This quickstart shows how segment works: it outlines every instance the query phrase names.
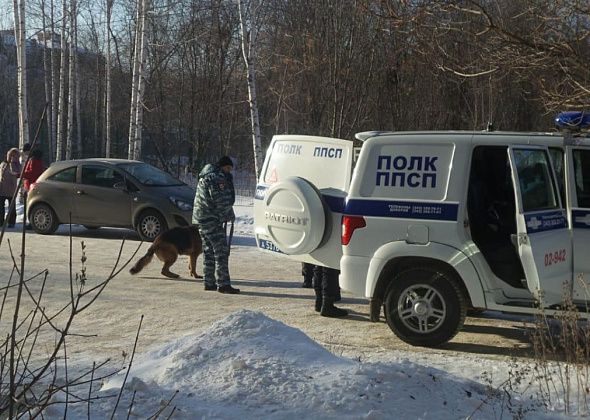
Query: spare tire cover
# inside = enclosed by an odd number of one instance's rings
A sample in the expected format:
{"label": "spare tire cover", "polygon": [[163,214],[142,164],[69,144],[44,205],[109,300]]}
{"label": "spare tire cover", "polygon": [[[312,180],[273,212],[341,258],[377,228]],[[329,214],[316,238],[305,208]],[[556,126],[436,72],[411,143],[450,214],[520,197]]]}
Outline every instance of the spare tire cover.
{"label": "spare tire cover", "polygon": [[264,224],[267,232],[278,249],[288,255],[298,255],[310,253],[318,247],[323,237],[326,225],[326,216],[319,191],[305,179],[297,177],[288,177],[272,186],[268,191],[264,199]]}

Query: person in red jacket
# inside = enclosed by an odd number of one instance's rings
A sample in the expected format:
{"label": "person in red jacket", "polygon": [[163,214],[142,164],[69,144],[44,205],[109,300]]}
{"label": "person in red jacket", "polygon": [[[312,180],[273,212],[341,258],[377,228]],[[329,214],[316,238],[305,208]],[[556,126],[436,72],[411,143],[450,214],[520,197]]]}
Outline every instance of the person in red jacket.
{"label": "person in red jacket", "polygon": [[36,181],[45,169],[42,159],[42,153],[40,149],[36,149],[31,152],[29,160],[25,168],[23,175],[23,185],[26,192],[30,190],[31,185],[36,182]]}
{"label": "person in red jacket", "polygon": [[[45,169],[42,159],[42,151],[38,149],[34,149],[30,154],[29,160],[27,163],[23,173],[23,186],[24,194],[23,201],[26,207],[26,199],[31,188],[32,184],[34,184]],[[31,230],[31,225],[27,223],[26,228]]]}

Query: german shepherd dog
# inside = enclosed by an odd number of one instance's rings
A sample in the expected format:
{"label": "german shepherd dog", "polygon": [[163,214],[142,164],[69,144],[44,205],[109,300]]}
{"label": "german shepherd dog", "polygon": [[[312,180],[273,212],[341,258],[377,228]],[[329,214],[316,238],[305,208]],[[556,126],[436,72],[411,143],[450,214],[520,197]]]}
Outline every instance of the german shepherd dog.
{"label": "german shepherd dog", "polygon": [[171,278],[178,278],[179,275],[170,271],[170,267],[175,263],[179,255],[189,255],[189,271],[191,276],[195,278],[203,278],[196,271],[196,264],[197,258],[202,252],[202,241],[196,225],[182,227],[176,227],[159,234],[155,239],[145,255],[139,259],[135,265],[129,270],[132,275],[137,274],[146,266],[150,263],[154,254],[164,263],[161,273],[165,276]]}

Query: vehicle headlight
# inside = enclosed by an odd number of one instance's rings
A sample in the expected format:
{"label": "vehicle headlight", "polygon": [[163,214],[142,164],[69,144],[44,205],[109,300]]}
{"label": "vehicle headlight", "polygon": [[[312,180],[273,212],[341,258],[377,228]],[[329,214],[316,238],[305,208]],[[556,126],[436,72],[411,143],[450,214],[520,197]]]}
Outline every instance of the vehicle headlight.
{"label": "vehicle headlight", "polygon": [[169,198],[170,200],[179,210],[184,211],[191,211],[193,208],[193,203],[177,197],[171,196]]}

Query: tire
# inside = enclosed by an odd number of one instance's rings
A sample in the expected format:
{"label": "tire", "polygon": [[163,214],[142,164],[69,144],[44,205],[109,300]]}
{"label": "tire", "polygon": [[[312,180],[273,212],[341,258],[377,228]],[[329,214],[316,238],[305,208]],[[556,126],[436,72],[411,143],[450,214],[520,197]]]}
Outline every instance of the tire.
{"label": "tire", "polygon": [[28,217],[32,227],[36,233],[47,235],[53,234],[57,229],[59,225],[59,222],[55,213],[49,205],[45,204],[36,204],[31,210]]}
{"label": "tire", "polygon": [[452,339],[462,327],[465,320],[467,307],[464,296],[457,284],[448,273],[432,267],[409,268],[396,276],[387,290],[384,304],[385,308],[386,321],[391,329],[401,340],[412,345],[428,347],[435,347],[445,343]]}
{"label": "tire", "polygon": [[143,241],[152,241],[161,233],[167,230],[167,224],[165,218],[158,212],[154,210],[145,210],[140,215],[137,221],[136,230]]}

